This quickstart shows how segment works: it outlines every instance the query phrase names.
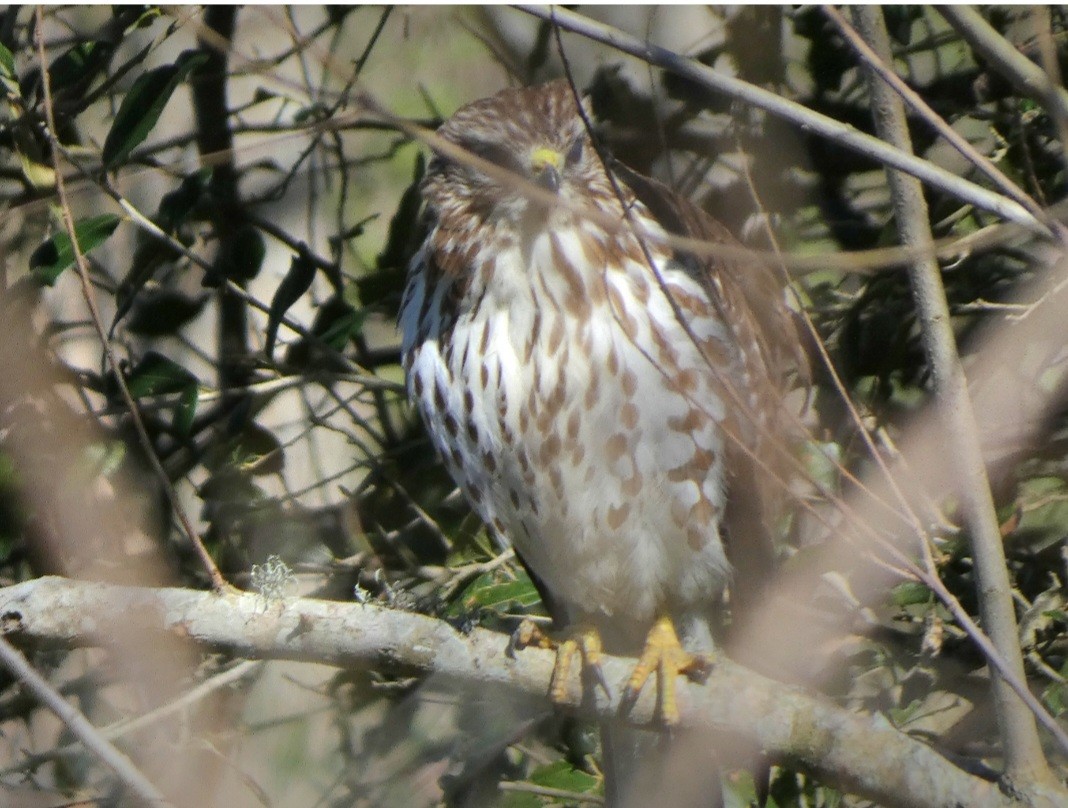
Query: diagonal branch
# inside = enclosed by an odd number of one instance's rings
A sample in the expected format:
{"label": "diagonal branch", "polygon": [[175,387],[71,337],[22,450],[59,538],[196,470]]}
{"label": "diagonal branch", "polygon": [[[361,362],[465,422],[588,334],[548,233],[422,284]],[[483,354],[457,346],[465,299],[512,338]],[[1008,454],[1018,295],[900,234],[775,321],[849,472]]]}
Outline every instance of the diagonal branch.
{"label": "diagonal branch", "polygon": [[981,187],[927,161],[916,157],[856,129],[767,90],[718,72],[699,62],[563,8],[519,5],[518,9],[542,19],[552,20],[563,29],[602,43],[693,81],[710,90],[736,98],[799,125],[803,130],[817,133],[840,145],[917,177],[932,187],[1040,233],[1048,233],[1047,229],[1017,202]]}
{"label": "diagonal branch", "polygon": [[0,637],[0,662],[5,667],[67,726],[72,733],[118,775],[121,780],[143,803],[164,808],[172,804],[144,775],[129,758],[107,741],[85,717],[62,697],[29,663],[22,654],[7,641]]}
{"label": "diagonal branch", "polygon": [[893,71],[892,62],[881,59],[846,20],[838,10],[829,5],[823,7],[824,13],[838,29],[840,33],[870,69],[874,71],[898,93],[912,109],[965,158],[981,171],[1008,196],[1019,203],[1054,232],[1064,226],[1053,219],[1029,196],[988,158],[980,152],[950,125]]}
{"label": "diagonal branch", "polygon": [[1044,70],[1030,60],[1007,40],[974,8],[964,5],[947,5],[938,7],[939,12],[962,38],[981,55],[999,73],[1012,83],[1020,92],[1049,106],[1055,117],[1062,121],[1068,119],[1068,90],[1054,84]]}
{"label": "diagonal branch", "polygon": [[[126,587],[45,577],[0,590],[0,631],[13,641],[56,646],[86,645],[114,630],[183,636],[201,645],[252,658],[286,659],[346,666],[372,667],[389,672],[433,676],[457,688],[482,693],[491,688],[510,698],[545,699],[553,663],[552,652],[530,648],[508,655],[505,635],[477,628],[465,635],[444,621],[418,614],[375,606],[298,598],[266,602],[254,594],[216,594],[187,590]],[[706,733],[727,731],[752,739],[776,759],[791,759],[822,779],[890,807],[937,808],[964,805],[974,808],[1021,808],[1023,804],[1001,793],[994,784],[961,770],[926,745],[895,729],[883,716],[851,713],[795,688],[775,682],[727,660],[721,660],[704,685],[678,681],[684,726]],[[655,693],[645,691],[629,712],[621,712],[620,698],[634,661],[607,656],[603,667],[612,694],[598,688],[584,696],[576,680],[568,691],[566,708],[590,716],[647,726],[655,714]],[[1044,805],[1057,805],[1055,794]]]}

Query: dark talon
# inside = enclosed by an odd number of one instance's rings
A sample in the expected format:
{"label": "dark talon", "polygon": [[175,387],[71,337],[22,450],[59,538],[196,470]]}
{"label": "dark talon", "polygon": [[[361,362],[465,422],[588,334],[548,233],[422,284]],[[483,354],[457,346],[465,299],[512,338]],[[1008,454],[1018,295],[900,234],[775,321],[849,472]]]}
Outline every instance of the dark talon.
{"label": "dark talon", "polygon": [[596,664],[592,664],[587,667],[587,673],[594,681],[595,686],[600,686],[608,698],[612,698],[613,692],[609,684],[601,664]]}

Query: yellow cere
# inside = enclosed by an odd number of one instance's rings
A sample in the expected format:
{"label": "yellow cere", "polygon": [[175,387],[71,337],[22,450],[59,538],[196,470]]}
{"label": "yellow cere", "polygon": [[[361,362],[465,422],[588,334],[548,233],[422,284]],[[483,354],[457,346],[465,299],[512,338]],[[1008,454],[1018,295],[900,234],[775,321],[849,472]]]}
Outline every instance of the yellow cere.
{"label": "yellow cere", "polygon": [[551,166],[559,170],[563,167],[563,158],[561,154],[555,150],[547,147],[540,147],[533,150],[531,157],[532,166],[536,171]]}

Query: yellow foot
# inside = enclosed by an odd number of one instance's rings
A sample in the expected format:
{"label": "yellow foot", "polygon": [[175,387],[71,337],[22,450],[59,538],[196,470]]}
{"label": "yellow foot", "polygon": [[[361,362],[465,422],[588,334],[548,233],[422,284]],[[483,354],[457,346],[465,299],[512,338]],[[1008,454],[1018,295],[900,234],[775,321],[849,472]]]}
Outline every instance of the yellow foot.
{"label": "yellow foot", "polygon": [[680,719],[676,695],[676,677],[681,674],[686,675],[691,681],[700,682],[707,678],[713,663],[712,657],[704,654],[692,654],[682,648],[670,618],[665,617],[658,620],[648,634],[641,656],[628,682],[624,695],[624,704],[633,704],[649,677],[655,672],[657,680],[659,702],[658,713],[663,723],[668,726],[675,726]]}
{"label": "yellow foot", "polygon": [[608,687],[601,668],[603,652],[599,634],[594,629],[579,629],[562,642],[558,642],[548,635],[532,621],[524,620],[514,634],[512,640],[512,647],[519,649],[527,647],[555,649],[556,657],[550,683],[549,695],[552,702],[559,705],[568,701],[568,684],[576,654],[581,657],[582,672],[595,678],[598,684],[607,692]]}

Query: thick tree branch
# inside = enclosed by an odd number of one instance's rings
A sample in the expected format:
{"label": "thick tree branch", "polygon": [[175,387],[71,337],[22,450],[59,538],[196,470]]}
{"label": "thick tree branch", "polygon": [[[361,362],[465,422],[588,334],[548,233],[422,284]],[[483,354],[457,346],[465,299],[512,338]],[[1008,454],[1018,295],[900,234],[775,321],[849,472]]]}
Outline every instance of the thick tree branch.
{"label": "thick tree branch", "polygon": [[[933,242],[922,185],[914,178],[888,169],[888,177],[896,219],[904,244],[928,251],[929,258],[918,260],[909,267],[909,277],[921,325],[923,342],[935,385],[935,392],[955,466],[963,512],[971,542],[983,628],[1010,671],[1022,681],[1025,677],[1007,565],[979,437],[976,419],[957,348],[941,274],[933,253]],[[1016,783],[1049,782],[1051,777],[1042,752],[1033,715],[992,666],[993,693],[1005,749],[1007,776]],[[896,149],[912,150],[903,101],[873,70],[869,72],[876,132]],[[890,42],[880,8],[869,6],[855,8],[853,14],[858,30],[883,63],[891,60]]]}
{"label": "thick tree branch", "polygon": [[[509,656],[505,636],[478,628],[465,635],[441,620],[377,606],[302,599],[266,601],[254,594],[215,594],[186,590],[125,587],[46,577],[0,590],[0,630],[10,641],[35,645],[81,646],[114,632],[179,636],[203,645],[250,658],[276,658],[341,665],[368,666],[400,673],[431,675],[465,689],[499,689],[501,697],[545,699],[553,661],[551,652],[529,648]],[[1002,808],[1022,805],[1000,792],[995,785],[960,770],[927,746],[894,729],[883,716],[851,713],[795,688],[769,680],[726,660],[719,661],[705,685],[679,682],[684,725],[709,732],[726,731],[750,738],[777,759],[794,761],[827,781],[888,806]],[[584,714],[610,720],[620,718],[620,697],[634,661],[608,657],[603,668],[613,693],[598,688],[584,696],[576,680],[568,693],[568,707]],[[624,719],[639,725],[648,723],[654,714],[655,696],[649,688]]]}

